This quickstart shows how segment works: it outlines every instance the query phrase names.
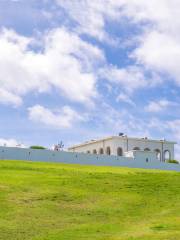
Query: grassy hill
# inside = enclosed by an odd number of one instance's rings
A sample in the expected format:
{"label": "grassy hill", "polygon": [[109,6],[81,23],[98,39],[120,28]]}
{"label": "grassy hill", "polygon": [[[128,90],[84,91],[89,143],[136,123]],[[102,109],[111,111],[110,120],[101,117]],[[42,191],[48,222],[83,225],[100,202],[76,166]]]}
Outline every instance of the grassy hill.
{"label": "grassy hill", "polygon": [[36,163],[17,161],[0,161],[0,240],[89,240],[87,239],[111,240],[180,240],[180,173],[163,171],[105,167],[100,167],[58,164]]}

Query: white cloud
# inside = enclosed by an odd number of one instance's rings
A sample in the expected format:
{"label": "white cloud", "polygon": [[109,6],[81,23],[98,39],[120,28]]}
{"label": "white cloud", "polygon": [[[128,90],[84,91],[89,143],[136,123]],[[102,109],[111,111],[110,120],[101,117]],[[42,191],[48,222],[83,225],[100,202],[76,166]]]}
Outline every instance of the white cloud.
{"label": "white cloud", "polygon": [[133,106],[135,106],[135,104],[132,100],[128,95],[124,93],[120,93],[117,98],[116,100],[119,102],[120,101],[127,103]]}
{"label": "white cloud", "polygon": [[180,71],[178,63],[179,63],[180,59],[180,43],[179,45],[180,38],[176,36],[172,36],[171,34],[167,33],[161,33],[157,31],[151,31],[150,33],[144,34],[141,38],[141,45],[135,50],[133,54],[135,58],[136,58],[138,62],[148,67],[148,68],[161,73],[165,73],[179,85],[180,85]]}
{"label": "white cloud", "polygon": [[176,119],[176,120],[169,121],[168,120],[167,125],[171,130],[176,137],[177,140],[180,141],[180,119]]}
{"label": "white cloud", "polygon": [[[60,94],[73,101],[77,101],[83,103],[91,103],[98,94],[96,89],[96,85],[99,75],[97,75],[99,65],[104,64],[103,71],[102,75],[110,81],[115,83],[126,91],[131,92],[140,88],[162,83],[162,79],[157,74],[167,72],[179,85],[180,81],[180,75],[178,63],[180,59],[180,34],[179,30],[180,24],[178,7],[180,3],[176,1],[162,0],[157,1],[133,0],[107,0],[105,5],[101,0],[56,0],[60,7],[64,9],[71,19],[78,24],[71,32],[64,28],[56,29],[46,33],[42,38],[40,45],[43,50],[38,52],[32,50],[32,45],[38,39],[33,39],[20,36],[14,32],[9,30],[2,30],[0,36],[0,68],[1,72],[0,79],[1,88],[10,94],[16,95],[19,98],[31,91],[42,92],[47,92],[54,88],[58,90]],[[127,25],[131,22],[138,25],[147,22],[146,27],[142,28],[143,32],[134,38],[138,40],[134,51],[130,51],[129,57],[135,59],[135,65],[122,68],[118,68],[114,66],[110,66],[106,63],[102,50],[85,41],[80,38],[79,33],[85,33],[91,35],[103,41],[108,38],[107,24],[105,23],[114,21],[120,23],[124,17],[128,18]],[[150,70],[152,77],[147,77],[147,70]],[[153,10],[158,8],[158,12]],[[140,62],[141,67],[137,66]],[[129,39],[124,40],[129,42]]]}
{"label": "white cloud", "polygon": [[180,72],[178,64],[180,60],[180,21],[179,17],[180,11],[180,2],[177,0],[158,0],[160,1],[153,0],[149,1],[143,0],[135,1],[127,1],[125,14],[136,23],[146,22],[143,33],[139,35],[139,43],[136,47],[134,52],[132,55],[137,62],[143,64],[147,68],[154,71],[167,74],[176,84],[180,85]]}
{"label": "white cloud", "polygon": [[[76,30],[81,33],[85,33],[98,39],[104,41],[109,37],[108,35],[107,22],[113,22],[117,24],[121,23],[125,18],[127,26],[131,23],[140,28],[142,25],[142,32],[135,36],[134,37],[136,41],[135,51],[131,51],[130,57],[133,57],[136,63],[141,63],[144,67],[158,73],[166,73],[180,86],[180,72],[179,68],[180,54],[180,21],[179,17],[180,13],[180,4],[179,0],[153,0],[149,1],[145,0],[106,0],[105,3],[101,0],[56,0],[60,7],[63,8],[68,15],[77,25]],[[159,79],[154,78],[154,82],[159,83]],[[131,40],[127,38],[125,42]],[[143,75],[143,69],[140,69]]]}
{"label": "white cloud", "polygon": [[48,126],[50,126],[56,128],[68,128],[72,127],[72,125],[85,120],[85,117],[78,113],[68,106],[65,106],[61,109],[55,111],[51,111],[51,110],[40,105],[36,105],[28,109],[29,111],[29,116],[30,120],[31,120],[38,123],[42,123]]}
{"label": "white cloud", "polygon": [[3,89],[0,89],[0,103],[5,104],[7,104],[15,106],[15,107],[21,105],[22,103],[22,101],[20,97],[14,94]]}
{"label": "white cloud", "polygon": [[155,101],[151,101],[145,109],[146,111],[151,112],[158,112],[156,113],[163,111],[164,111],[168,108],[170,107],[177,106],[177,103],[175,103],[171,101],[165,100],[167,99],[161,99],[163,100]]}
{"label": "white cloud", "polygon": [[146,87],[148,83],[148,78],[147,80],[143,73],[143,72],[140,68],[135,66],[131,66],[126,68],[122,68],[122,69],[115,66],[108,66],[99,71],[100,77],[104,78],[111,82],[116,84],[121,88],[130,93],[131,93],[135,90],[141,88]]}
{"label": "white cloud", "polygon": [[92,126],[92,131],[96,130],[95,134],[102,133],[104,133],[104,135],[116,135],[120,132],[122,132],[128,135],[133,136],[145,137],[150,135],[149,130],[147,127],[147,121],[143,119],[137,117],[130,113],[129,109],[123,109],[120,105],[119,109],[117,109],[109,104],[103,102],[91,112],[91,119],[93,119]]}
{"label": "white cloud", "polygon": [[119,9],[122,5],[121,1],[108,0],[104,2],[102,2],[102,0],[68,0],[56,0],[57,4],[62,8],[65,10],[69,17],[71,19],[77,24],[76,31],[79,33],[84,33],[92,36],[100,40],[107,41],[111,43],[114,43],[114,41],[108,34],[105,30],[106,24],[106,20],[111,20],[117,18],[119,15]]}
{"label": "white cloud", "polygon": [[20,143],[15,139],[6,139],[0,138],[0,146],[15,147],[26,147],[24,145]]}
{"label": "white cloud", "polygon": [[42,43],[43,50],[41,52],[33,51],[31,45],[34,43],[35,39],[31,39],[20,36],[16,33],[10,30],[4,29],[0,34],[0,77],[1,91],[6,92],[6,97],[4,93],[4,101],[13,101],[13,95],[14,97],[14,104],[20,103],[20,98],[24,95],[31,91],[42,92],[46,92],[50,91],[52,87],[56,88],[59,93],[60,94],[73,101],[84,103],[84,104],[91,103],[93,99],[97,95],[96,88],[96,76],[93,71],[98,63],[105,60],[102,51],[96,47],[80,39],[76,34],[68,32],[67,30],[62,28],[51,31],[44,36]]}
{"label": "white cloud", "polygon": [[[108,33],[106,30],[106,22],[116,22],[120,23],[124,17],[128,17],[129,21],[136,22],[134,23],[140,22],[147,21],[159,23],[160,22],[159,26],[164,27],[162,23],[166,24],[167,29],[167,23],[171,18],[171,14],[169,10],[176,8],[178,4],[177,0],[172,1],[168,0],[158,0],[160,1],[153,0],[149,1],[143,0],[107,0],[104,2],[101,0],[56,0],[57,4],[62,8],[63,8],[68,15],[70,19],[78,25],[77,29],[82,32],[95,37],[101,40],[104,40]],[[158,9],[158,11],[154,11],[154,9]]]}

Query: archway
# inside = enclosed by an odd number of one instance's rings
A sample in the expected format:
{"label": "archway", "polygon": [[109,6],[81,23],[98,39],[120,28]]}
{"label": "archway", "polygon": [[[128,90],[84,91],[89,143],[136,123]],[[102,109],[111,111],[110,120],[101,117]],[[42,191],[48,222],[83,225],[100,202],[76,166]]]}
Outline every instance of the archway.
{"label": "archway", "polygon": [[123,156],[123,151],[121,147],[118,147],[117,150],[117,156]]}
{"label": "archway", "polygon": [[133,150],[138,151],[141,149],[138,147],[134,147]]}
{"label": "archway", "polygon": [[171,159],[171,155],[169,150],[165,150],[164,153],[164,162],[170,160]]}
{"label": "archway", "polygon": [[155,151],[156,155],[158,160],[161,161],[161,151],[158,149],[153,150]]}
{"label": "archway", "polygon": [[97,152],[95,148],[93,151],[93,154],[97,154]]}
{"label": "archway", "polygon": [[107,147],[106,149],[106,153],[107,155],[111,155],[111,151],[110,147]]}
{"label": "archway", "polygon": [[145,148],[144,151],[152,151],[148,148]]}
{"label": "archway", "polygon": [[104,152],[103,148],[100,148],[99,150],[99,154],[102,154],[100,155],[104,154]]}

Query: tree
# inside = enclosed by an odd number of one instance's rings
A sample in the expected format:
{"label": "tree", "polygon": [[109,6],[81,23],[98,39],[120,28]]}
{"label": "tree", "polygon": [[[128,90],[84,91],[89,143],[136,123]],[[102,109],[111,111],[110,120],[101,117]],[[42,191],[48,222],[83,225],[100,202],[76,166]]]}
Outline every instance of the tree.
{"label": "tree", "polygon": [[42,150],[47,149],[45,147],[41,146],[31,146],[30,149],[37,149]]}

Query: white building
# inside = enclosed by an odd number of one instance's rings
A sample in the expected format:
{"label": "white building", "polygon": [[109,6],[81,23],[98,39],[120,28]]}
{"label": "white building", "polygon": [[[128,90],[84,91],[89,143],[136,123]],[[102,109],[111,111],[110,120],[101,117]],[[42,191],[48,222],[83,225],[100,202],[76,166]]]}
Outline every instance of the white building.
{"label": "white building", "polygon": [[122,134],[123,135],[117,136],[112,136],[97,140],[93,140],[80,144],[70,147],[68,150],[72,152],[81,152],[91,154],[103,154],[110,155],[123,156],[127,156],[132,153],[130,152],[136,151],[151,152],[155,152],[158,160],[164,162],[167,160],[174,159],[174,145],[177,143],[175,142],[163,140],[154,140],[146,138],[140,138],[128,137]]}

